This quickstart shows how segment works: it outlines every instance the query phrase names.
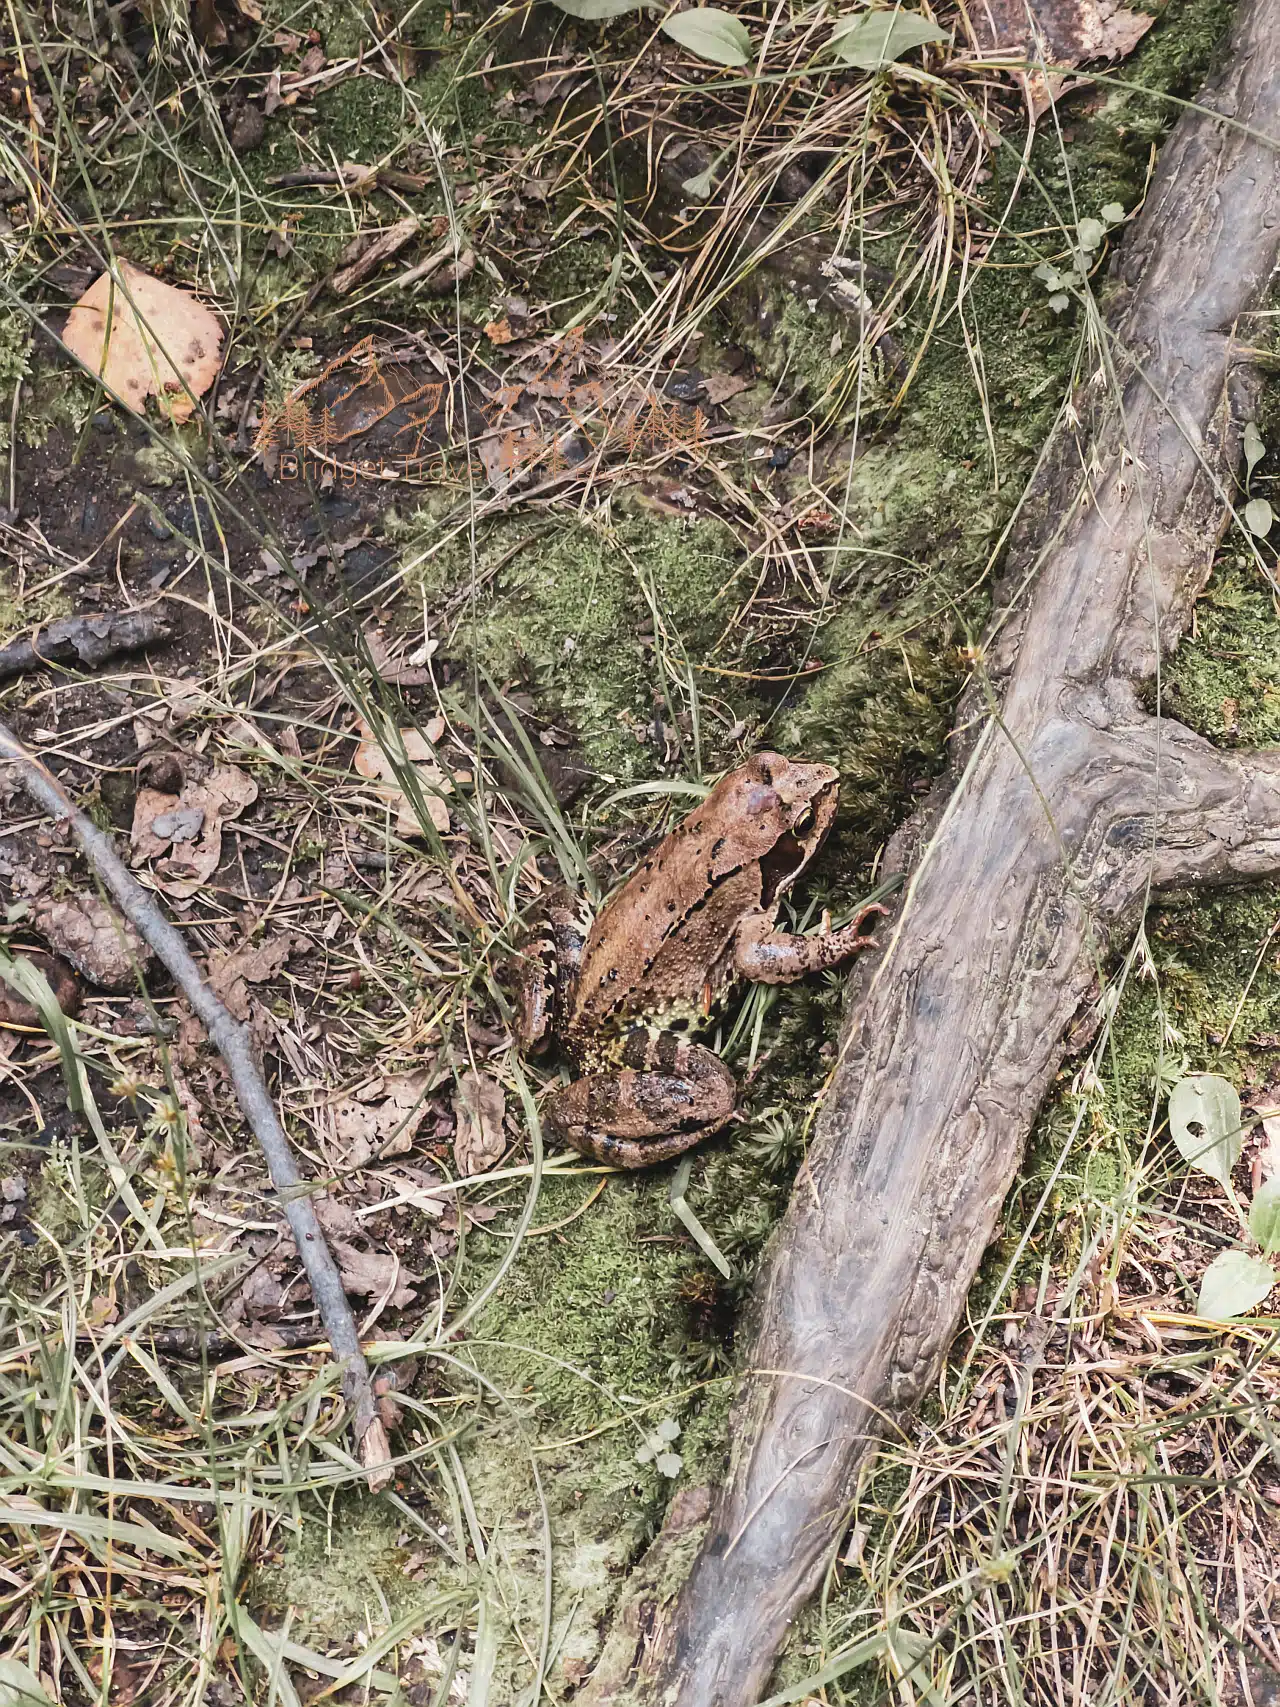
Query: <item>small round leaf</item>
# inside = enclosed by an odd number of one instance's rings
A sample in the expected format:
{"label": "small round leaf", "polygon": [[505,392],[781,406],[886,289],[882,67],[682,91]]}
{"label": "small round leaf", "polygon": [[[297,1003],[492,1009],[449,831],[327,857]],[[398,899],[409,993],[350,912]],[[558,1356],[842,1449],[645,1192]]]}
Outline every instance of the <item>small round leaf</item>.
{"label": "small round leaf", "polygon": [[553,0],[559,9],[571,16],[586,21],[599,21],[612,19],[640,9],[643,0]]}
{"label": "small round leaf", "polygon": [[1077,227],[1078,240],[1081,249],[1091,253],[1097,250],[1101,244],[1105,235],[1105,228],[1102,222],[1094,218],[1088,217],[1080,220]]}
{"label": "small round leaf", "polygon": [[1243,1145],[1240,1101],[1236,1090],[1225,1078],[1211,1074],[1192,1074],[1178,1081],[1170,1095],[1168,1109],[1170,1132],[1181,1154],[1193,1166],[1226,1186]]}
{"label": "small round leaf", "polygon": [[874,71],[900,58],[913,48],[931,43],[942,43],[948,40],[947,34],[918,14],[902,11],[879,10],[864,12],[851,19],[838,20],[826,45],[845,65],[858,69]]}
{"label": "small round leaf", "polygon": [[1280,1175],[1262,1184],[1254,1197],[1250,1207],[1248,1224],[1250,1232],[1265,1254],[1274,1254],[1280,1251]]}
{"label": "small round leaf", "polygon": [[661,27],[668,36],[699,58],[726,66],[737,66],[750,63],[753,57],[751,38],[739,19],[717,8],[705,7],[673,14],[664,20]]}
{"label": "small round leaf", "polygon": [[1251,421],[1246,424],[1243,437],[1243,446],[1248,473],[1251,474],[1255,466],[1262,460],[1266,453],[1265,445],[1256,422]]}
{"label": "small round leaf", "polygon": [[1239,1317],[1265,1299],[1275,1283],[1276,1275],[1269,1264],[1240,1250],[1230,1250],[1223,1253],[1212,1262],[1203,1277],[1196,1312],[1206,1319],[1222,1321]]}
{"label": "small round leaf", "polygon": [[1125,212],[1122,204],[1118,202],[1110,202],[1102,207],[1100,211],[1100,217],[1105,224],[1112,226],[1120,223],[1124,220]]}
{"label": "small round leaf", "polygon": [[1243,514],[1245,525],[1251,534],[1259,537],[1264,536],[1270,531],[1273,521],[1273,511],[1267,500],[1260,498],[1253,498],[1246,504]]}

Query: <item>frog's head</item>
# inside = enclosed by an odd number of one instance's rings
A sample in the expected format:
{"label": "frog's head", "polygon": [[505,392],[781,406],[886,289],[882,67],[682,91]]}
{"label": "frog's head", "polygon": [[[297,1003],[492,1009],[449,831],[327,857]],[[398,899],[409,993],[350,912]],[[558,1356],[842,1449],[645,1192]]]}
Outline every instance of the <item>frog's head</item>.
{"label": "frog's head", "polygon": [[738,774],[742,784],[742,810],[748,818],[757,821],[769,846],[766,856],[770,901],[788,889],[817,852],[831,827],[838,805],[838,772],[831,766],[791,759],[770,751],[756,754]]}

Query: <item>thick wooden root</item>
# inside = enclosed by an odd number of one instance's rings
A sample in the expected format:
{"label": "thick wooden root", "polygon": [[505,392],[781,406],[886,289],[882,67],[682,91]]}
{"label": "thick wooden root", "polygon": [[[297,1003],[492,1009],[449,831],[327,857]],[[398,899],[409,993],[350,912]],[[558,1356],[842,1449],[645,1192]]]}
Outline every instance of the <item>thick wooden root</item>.
{"label": "thick wooden root", "polygon": [[[761,1282],[759,1332],[740,1387],[730,1477],[693,1533],[685,1500],[678,1533],[659,1539],[582,1700],[684,1707],[751,1707],[765,1692],[776,1651],[838,1539],[858,1468],[884,1426],[899,1426],[935,1378],[1036,1114],[1064,1054],[1064,1041],[1114,940],[1162,885],[1245,879],[1280,870],[1280,763],[1275,755],[1231,756],[1142,709],[1137,689],[1177,639],[1208,573],[1230,503],[1232,466],[1254,386],[1235,329],[1272,276],[1280,233],[1280,172],[1264,136],[1280,137],[1280,5],[1243,0],[1229,65],[1202,98],[1211,112],[1185,111],[1164,151],[1144,212],[1128,239],[1110,309],[1107,360],[1060,425],[1032,494],[981,683],[962,710],[956,770],[891,850],[910,883],[883,953],[858,964],[851,1013],[813,1148]],[[678,1593],[654,1585],[685,1576]]]}

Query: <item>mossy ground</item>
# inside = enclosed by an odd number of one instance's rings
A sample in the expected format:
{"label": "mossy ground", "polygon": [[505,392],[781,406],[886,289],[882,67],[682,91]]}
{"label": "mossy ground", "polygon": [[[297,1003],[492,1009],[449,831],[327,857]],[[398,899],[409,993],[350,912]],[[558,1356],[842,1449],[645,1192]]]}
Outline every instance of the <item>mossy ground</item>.
{"label": "mossy ground", "polygon": [[[564,718],[594,771],[619,785],[660,776],[669,732],[685,774],[714,770],[762,739],[838,763],[845,779],[841,830],[812,888],[845,904],[862,886],[877,849],[943,761],[950,710],[965,668],[960,649],[981,632],[994,551],[1078,356],[1075,312],[1054,316],[1032,267],[1062,245],[1042,232],[1048,218],[1096,212],[1107,201],[1135,207],[1167,108],[1149,95],[1107,85],[1060,148],[1046,132],[1031,161],[1046,199],[1029,198],[968,299],[970,342],[944,317],[902,410],[890,417],[879,387],[849,468],[844,531],[819,556],[828,597],[802,610],[789,661],[811,652],[822,668],[788,687],[750,680],[754,668],[778,664],[777,642],[730,625],[747,547],[728,522],[661,518],[622,499],[589,517],[500,518],[480,528],[474,552],[454,544],[427,556],[439,526],[427,513],[408,519],[399,542],[432,605],[477,586],[451,646],[502,686],[529,689],[543,710]],[[699,1156],[688,1200],[735,1272],[727,1283],[685,1235],[667,1200],[670,1173],[610,1181],[591,1203],[592,1177],[544,1183],[521,1255],[456,1355],[455,1391],[473,1392],[468,1366],[491,1385],[458,1439],[454,1476],[492,1539],[486,1590],[505,1629],[536,1630],[543,1566],[542,1501],[552,1533],[557,1687],[592,1657],[623,1568],[655,1530],[671,1490],[722,1472],[735,1325],[763,1246],[784,1202],[838,1017],[839,983],[821,980],[784,994],[766,1017],[743,1123]],[[1161,984],[1131,983],[1086,1128],[1057,1180],[1059,1210],[1083,1213],[1123,1196],[1150,1123],[1156,1079],[1171,1048],[1244,1084],[1269,1072],[1269,1054],[1248,1039],[1280,1031],[1280,974],[1261,950],[1280,905],[1280,894],[1262,888],[1241,896],[1165,903],[1148,926]],[[420,1605],[461,1578],[444,1553],[409,1575],[400,1528],[383,1503],[348,1495],[332,1509],[304,1501],[305,1522],[251,1589],[265,1609],[294,1608],[299,1628],[344,1637]],[[1199,612],[1199,632],[1166,674],[1166,707],[1221,739],[1274,740],[1280,727],[1280,623],[1254,564],[1228,553]],[[423,114],[452,137],[527,146],[529,135],[494,113],[500,91],[469,75],[466,45],[438,4],[414,14],[424,59],[408,82]],[[338,160],[373,162],[398,144],[417,119],[398,90],[356,77],[316,99],[316,125]],[[1190,94],[1229,13],[1216,0],[1176,2],[1124,73],[1138,87]],[[266,262],[253,283],[251,305],[264,309],[327,269],[349,233],[349,213],[336,203],[308,208],[292,259]],[[831,322],[785,301],[779,313],[783,373],[812,400],[842,383]],[[1047,1112],[990,1267],[1005,1261],[1074,1113],[1066,1090]],[[547,263],[534,282],[539,293],[574,302],[598,287],[613,246],[602,236]],[[635,1456],[647,1430],[666,1418],[680,1423],[681,1475],[672,1482]],[[255,188],[304,160],[283,123],[243,166]],[[480,1287],[507,1249],[496,1227],[470,1228],[462,1291]],[[312,18],[333,58],[360,45],[354,9],[321,6]],[[490,1701],[515,1701],[529,1673],[517,1643],[505,1634]],[[1013,172],[1013,147],[998,152],[989,197],[996,206]],[[166,258],[170,232],[136,236],[138,262]],[[197,148],[195,167],[216,184],[220,156]],[[444,210],[426,191],[418,204],[426,217]]]}
{"label": "mossy ground", "polygon": [[[942,760],[951,707],[964,671],[961,648],[979,635],[1000,534],[1068,383],[1079,345],[1074,315],[1054,316],[1032,269],[1045,250],[1010,239],[967,301],[982,360],[980,383],[958,326],[943,322],[899,416],[872,420],[849,471],[846,530],[823,560],[831,604],[812,618],[807,638],[822,671],[779,695],[714,672],[761,663],[768,649],[749,634],[724,632],[743,548],[731,529],[713,520],[682,523],[625,508],[554,520],[536,530],[520,517],[486,524],[472,554],[454,545],[424,557],[438,526],[425,512],[405,523],[402,544],[432,600],[477,584],[473,616],[457,631],[457,647],[499,683],[526,688],[572,727],[591,766],[621,784],[658,774],[654,718],[676,729],[691,770],[695,700],[705,769],[731,759],[730,725],[839,763],[846,783],[840,838],[817,882],[847,892]],[[699,1159],[689,1200],[736,1272],[727,1286],[681,1231],[666,1201],[667,1175],[609,1182],[601,1195],[563,1229],[531,1238],[476,1327],[465,1356],[505,1397],[459,1446],[461,1467],[484,1518],[510,1537],[500,1596],[527,1626],[540,1591],[541,1519],[531,1464],[538,1463],[556,1549],[554,1628],[567,1631],[561,1658],[590,1660],[622,1566],[654,1531],[673,1486],[634,1456],[646,1428],[668,1416],[681,1424],[682,1485],[722,1471],[735,1313],[783,1199],[819,1078],[813,1044],[834,1034],[837,989],[823,985],[785,994],[762,1034],[770,1062],[747,1102],[746,1125]],[[1257,1075],[1243,1038],[1280,1025],[1280,979],[1270,967],[1254,983],[1227,1062],[1216,1048],[1272,920],[1276,897],[1260,890],[1243,897],[1166,905],[1150,927],[1164,994],[1192,1064]],[[1107,1082],[1055,1189],[1063,1210],[1117,1200],[1147,1132],[1165,1038],[1150,987],[1134,983],[1116,1023]],[[1069,184],[1081,215],[1115,199],[1131,209],[1141,196],[1151,139],[1168,120],[1162,104],[1116,89],[1096,100],[1061,152],[1042,140],[1034,160],[1048,198],[1060,210]],[[1126,73],[1134,83],[1186,93],[1198,78],[1227,13],[1218,5],[1173,7]],[[1239,701],[1241,740],[1268,734],[1266,694],[1202,683],[1218,608],[1211,593],[1198,646],[1186,648],[1170,678],[1188,707]],[[792,379],[811,395],[832,386],[831,328],[785,304],[780,318]],[[1010,1239],[1042,1187],[1072,1105],[1051,1106],[1007,1218]],[[1241,565],[1233,619],[1250,630],[1250,681],[1280,679],[1280,627],[1274,664],[1253,625],[1268,612],[1257,578]],[[534,1224],[556,1224],[583,1207],[591,1180],[544,1184]],[[503,1254],[503,1242],[479,1227],[470,1232],[466,1284],[478,1285]],[[785,1668],[788,1676],[809,1670],[815,1635],[839,1622],[839,1594],[825,1626],[810,1620]],[[514,1693],[523,1664],[513,1648],[496,1675]],[[1044,228],[1044,203],[1019,215],[1028,230]]]}

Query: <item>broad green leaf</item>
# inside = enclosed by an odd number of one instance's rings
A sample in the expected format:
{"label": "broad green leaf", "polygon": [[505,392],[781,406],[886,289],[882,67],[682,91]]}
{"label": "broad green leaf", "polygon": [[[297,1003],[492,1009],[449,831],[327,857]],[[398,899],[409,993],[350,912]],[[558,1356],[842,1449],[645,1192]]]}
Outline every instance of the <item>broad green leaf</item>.
{"label": "broad green leaf", "polygon": [[640,9],[643,0],[553,0],[562,11],[574,17],[586,21],[601,21],[615,18]]}
{"label": "broad green leaf", "polygon": [[1118,202],[1110,202],[1102,207],[1100,211],[1100,217],[1106,225],[1113,226],[1122,222],[1125,216],[1125,211],[1122,204]]}
{"label": "broad green leaf", "polygon": [[1270,530],[1273,522],[1273,512],[1267,500],[1260,498],[1253,498],[1246,504],[1243,514],[1245,524],[1251,534],[1264,537]]}
{"label": "broad green leaf", "polygon": [[1181,1154],[1194,1167],[1227,1186],[1243,1145],[1240,1101],[1235,1088],[1225,1078],[1211,1074],[1192,1074],[1180,1080],[1170,1094],[1168,1109],[1170,1132]]}
{"label": "broad green leaf", "polygon": [[0,1707],[51,1707],[50,1698],[37,1677],[27,1666],[11,1656],[0,1657]]}
{"label": "broad green leaf", "polygon": [[1275,1283],[1276,1275],[1269,1264],[1240,1250],[1230,1250],[1223,1253],[1212,1262],[1203,1277],[1196,1312],[1206,1319],[1221,1321],[1233,1319],[1243,1314],[1265,1299]]}
{"label": "broad green leaf", "polygon": [[1266,1254],[1280,1253],[1280,1176],[1263,1183],[1251,1202],[1248,1221],[1250,1233]]}
{"label": "broad green leaf", "polygon": [[1262,460],[1266,453],[1266,448],[1256,422],[1250,420],[1245,427],[1243,441],[1243,445],[1248,474],[1251,474],[1255,466]]}
{"label": "broad green leaf", "polygon": [[918,14],[911,12],[879,10],[865,12],[854,18],[837,21],[826,46],[845,64],[854,68],[873,71],[899,59],[912,49],[930,43],[942,43],[949,39],[946,33]]}
{"label": "broad green leaf", "polygon": [[736,66],[750,63],[753,57],[751,38],[742,22],[732,15],[717,8],[706,7],[673,14],[664,20],[661,27],[666,34],[699,58],[721,65]]}
{"label": "broad green leaf", "polygon": [[1077,230],[1078,240],[1081,248],[1091,253],[1097,250],[1105,237],[1105,227],[1101,221],[1087,216],[1078,222]]}

